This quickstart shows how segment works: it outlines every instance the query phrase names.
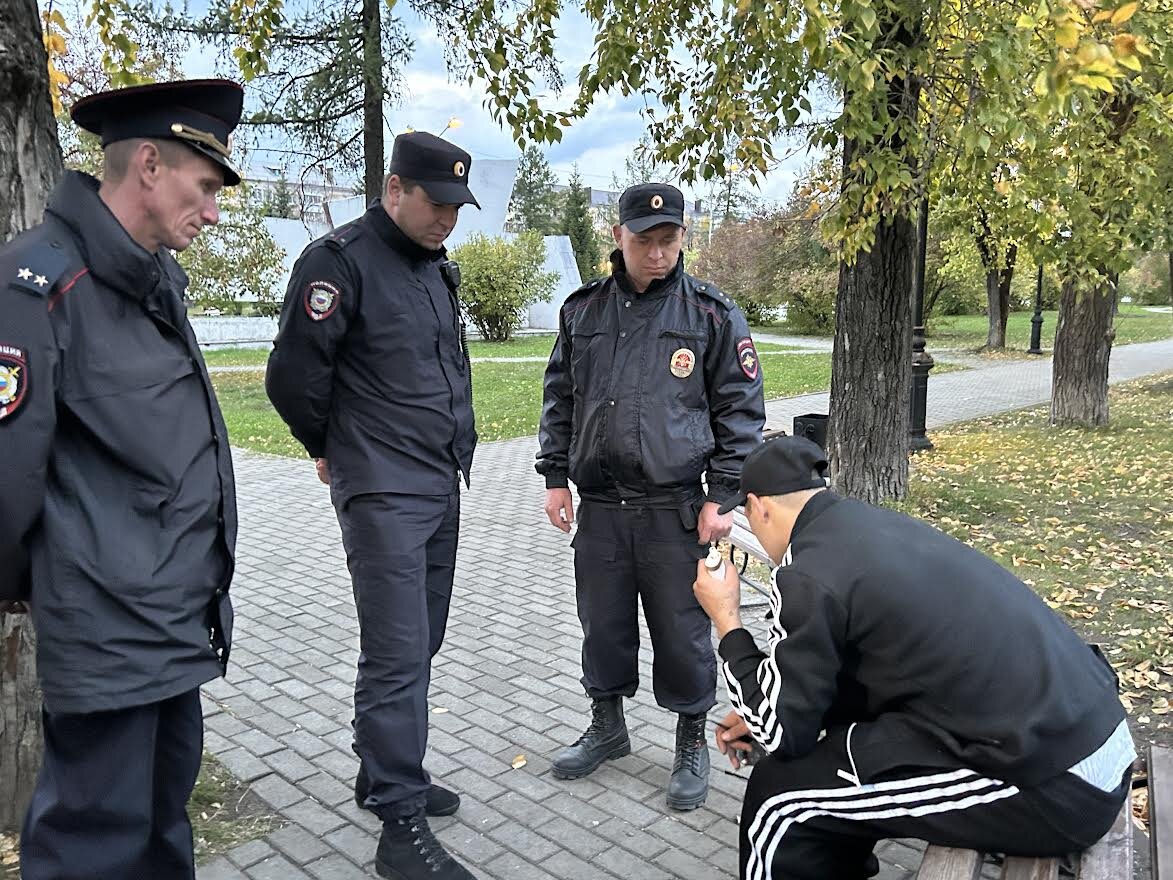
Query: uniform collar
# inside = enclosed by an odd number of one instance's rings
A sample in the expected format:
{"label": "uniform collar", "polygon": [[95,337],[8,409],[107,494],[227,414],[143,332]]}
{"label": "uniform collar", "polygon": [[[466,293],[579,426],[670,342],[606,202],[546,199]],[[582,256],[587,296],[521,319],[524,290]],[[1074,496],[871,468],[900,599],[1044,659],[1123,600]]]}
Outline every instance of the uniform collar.
{"label": "uniform collar", "polygon": [[380,202],[376,201],[368,209],[366,215],[367,221],[385,243],[402,256],[412,262],[438,261],[446,256],[446,249],[442,246],[437,250],[432,250],[422,246],[408,237],[391,218]]}
{"label": "uniform collar", "polygon": [[616,282],[624,292],[635,296],[646,297],[654,297],[662,295],[673,289],[680,281],[683,275],[683,250],[679,256],[676,264],[665,277],[653,280],[646,290],[641,293],[635,290],[627,273],[621,249],[615,249],[610,256],[613,276]]}
{"label": "uniform collar", "polygon": [[160,259],[136,243],[98,195],[100,182],[90,175],[70,170],[64,175],[51,196],[47,211],[62,221],[74,234],[89,272],[112,288],[134,300],[140,301],[157,286],[164,274]]}

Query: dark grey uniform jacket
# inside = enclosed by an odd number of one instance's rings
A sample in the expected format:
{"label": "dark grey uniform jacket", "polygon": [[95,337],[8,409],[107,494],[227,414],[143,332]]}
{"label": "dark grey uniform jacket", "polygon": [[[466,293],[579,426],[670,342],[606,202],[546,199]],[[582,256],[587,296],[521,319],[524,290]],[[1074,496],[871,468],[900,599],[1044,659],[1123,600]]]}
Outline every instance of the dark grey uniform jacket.
{"label": "dark grey uniform jacket", "polygon": [[406,237],[377,202],[363,216],[311,244],[300,257],[290,279],[278,334],[267,368],[266,389],[275,408],[312,457],[329,459],[332,499],[341,507],[355,495],[381,492],[414,495],[447,495],[456,491],[458,470],[468,479],[477,438],[471,399],[471,370],[462,343],[460,304],[439,271],[446,252],[427,250]]}
{"label": "dark grey uniform jacket", "polygon": [[181,299],[188,279],[167,251],[152,255],[135,243],[98,197],[96,179],[71,171],[54,192],[44,222],[0,248],[0,365],[8,382],[0,424],[0,597],[31,594],[31,610],[38,635],[38,667],[47,708],[54,713],[83,713],[140,705],[178,695],[219,675],[227,661],[233,619],[229,597],[237,523],[232,465],[225,426]]}
{"label": "dark grey uniform jacket", "polygon": [[723,502],[738,489],[742,461],[760,443],[765,419],[761,371],[745,317],[732,300],[716,288],[684,273],[682,257],[667,277],[654,281],[644,293],[634,293],[627,281],[620,251],[612,254],[613,277],[590,282],[570,296],[561,309],[559,335],[546,369],[537,468],[548,488],[565,487],[571,479],[585,499],[660,505],[687,500],[699,494],[702,474],[707,480],[709,501]]}

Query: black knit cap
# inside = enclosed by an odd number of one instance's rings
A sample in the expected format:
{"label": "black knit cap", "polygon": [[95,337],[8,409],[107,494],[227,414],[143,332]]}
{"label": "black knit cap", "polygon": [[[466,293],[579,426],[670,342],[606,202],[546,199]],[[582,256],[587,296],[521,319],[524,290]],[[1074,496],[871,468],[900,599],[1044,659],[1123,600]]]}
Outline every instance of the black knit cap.
{"label": "black knit cap", "polygon": [[419,183],[435,203],[449,205],[473,204],[479,209],[479,204],[467,185],[472,159],[466,151],[441,138],[426,132],[407,132],[395,138],[388,172]]}
{"label": "black knit cap", "polygon": [[648,183],[629,187],[622,194],[619,201],[619,223],[633,233],[640,233],[659,225],[668,224],[684,227],[684,197],[680,190],[673,186],[661,183]]}
{"label": "black knit cap", "polygon": [[71,117],[82,128],[100,136],[103,149],[112,143],[134,138],[170,139],[179,141],[220,165],[223,170],[225,185],[238,185],[242,177],[229,158],[229,136],[239,122],[243,105],[243,87],[228,80],[213,79],[163,82],[106,91],[82,98],[72,108]]}
{"label": "black knit cap", "polygon": [[804,437],[782,435],[767,440],[751,452],[745,459],[740,476],[740,492],[726,501],[718,510],[722,515],[745,503],[748,493],[760,496],[772,496],[826,486],[825,474],[828,464],[823,450],[812,441]]}

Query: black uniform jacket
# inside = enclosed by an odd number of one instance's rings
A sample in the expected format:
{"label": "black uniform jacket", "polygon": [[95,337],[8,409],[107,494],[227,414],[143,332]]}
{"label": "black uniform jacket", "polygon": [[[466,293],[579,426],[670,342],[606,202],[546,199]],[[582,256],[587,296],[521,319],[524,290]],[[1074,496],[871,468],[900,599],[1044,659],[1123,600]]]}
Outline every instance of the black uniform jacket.
{"label": "black uniform jacket", "polygon": [[166,250],[152,255],[136,244],[99,198],[96,179],[70,171],[54,191],[44,222],[0,248],[0,536],[0,596],[31,594],[31,610],[38,636],[38,667],[47,706],[53,712],[92,712],[140,705],[177,695],[215,677],[227,661],[232,619],[227,589],[232,575],[237,522],[232,464],[225,426],[182,300],[188,278]]}
{"label": "black uniform jacket", "polygon": [[801,757],[813,749],[823,727],[867,721],[849,736],[848,747],[862,783],[903,765],[956,767],[957,763],[1025,787],[1059,775],[1098,749],[1124,717],[1113,672],[1097,649],[1091,649],[1024,583],[980,552],[909,516],[823,491],[811,498],[797,519],[785,563],[775,571],[768,649],[762,653],[744,628],[728,632],[719,645],[732,702],[765,749],[785,757]]}
{"label": "black uniform jacket", "polygon": [[266,385],[270,400],[312,458],[328,458],[334,502],[341,505],[357,494],[384,492],[427,495],[445,495],[455,490],[458,469],[468,480],[476,439],[471,398],[471,370],[462,344],[459,300],[440,275],[445,250],[430,251],[409,240],[377,202],[359,219],[312,243],[298,260],[289,283],[275,346],[268,363]]}
{"label": "black uniform jacket", "polygon": [[706,475],[709,499],[720,502],[737,491],[742,461],[760,441],[765,418],[761,370],[743,313],[727,295],[683,272],[683,257],[667,277],[654,281],[644,293],[635,293],[627,279],[620,252],[612,254],[613,276],[590,282],[570,296],[561,309],[559,335],[546,370],[537,469],[546,479],[547,488],[563,487],[572,479],[585,499],[658,504],[686,500],[696,495],[702,475]]}

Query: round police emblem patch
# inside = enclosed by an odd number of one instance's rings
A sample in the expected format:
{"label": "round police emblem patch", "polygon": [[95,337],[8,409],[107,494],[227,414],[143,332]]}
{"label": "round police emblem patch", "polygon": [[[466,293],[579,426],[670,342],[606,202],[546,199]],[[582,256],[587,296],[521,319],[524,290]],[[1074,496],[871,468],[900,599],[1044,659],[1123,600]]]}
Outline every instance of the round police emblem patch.
{"label": "round police emblem patch", "polygon": [[672,353],[670,364],[670,371],[676,378],[686,378],[692,374],[695,366],[695,355],[693,351],[687,348],[681,348]]}
{"label": "round police emblem patch", "polygon": [[737,343],[737,355],[739,363],[744,374],[751,380],[757,379],[759,371],[759,363],[757,354],[751,338],[744,338]]}
{"label": "round police emblem patch", "polygon": [[12,346],[0,344],[0,421],[13,416],[19,409],[26,398],[29,379],[26,353],[22,350]]}
{"label": "round police emblem patch", "polygon": [[308,316],[315,321],[323,320],[331,315],[337,309],[341,296],[340,290],[334,285],[325,281],[314,281],[307,286],[304,297],[305,310]]}
{"label": "round police emblem patch", "polygon": [[459,177],[463,177],[465,173],[466,168],[463,162],[458,160],[454,163],[453,170],[455,176]]}

